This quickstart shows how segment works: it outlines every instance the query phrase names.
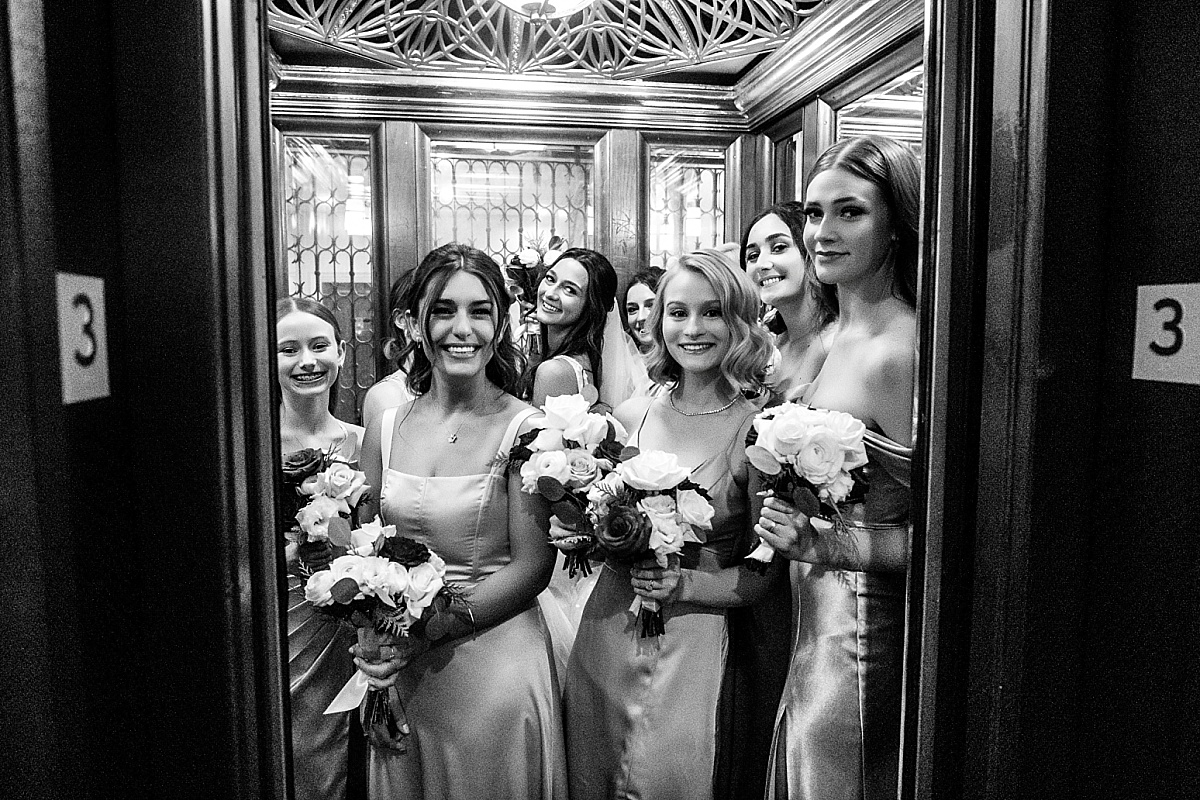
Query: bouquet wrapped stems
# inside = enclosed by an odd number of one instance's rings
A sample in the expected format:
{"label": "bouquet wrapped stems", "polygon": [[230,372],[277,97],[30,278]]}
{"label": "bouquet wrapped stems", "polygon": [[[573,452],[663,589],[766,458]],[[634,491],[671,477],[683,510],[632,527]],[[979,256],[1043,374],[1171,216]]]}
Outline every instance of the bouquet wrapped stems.
{"label": "bouquet wrapped stems", "polygon": [[[374,746],[397,751],[401,753],[407,752],[406,739],[410,732],[404,707],[395,686],[382,690],[371,689],[367,693],[360,708],[360,720],[370,742]],[[381,647],[390,643],[390,636],[379,632],[369,623],[357,628],[359,656],[367,661],[378,662],[382,660]]]}

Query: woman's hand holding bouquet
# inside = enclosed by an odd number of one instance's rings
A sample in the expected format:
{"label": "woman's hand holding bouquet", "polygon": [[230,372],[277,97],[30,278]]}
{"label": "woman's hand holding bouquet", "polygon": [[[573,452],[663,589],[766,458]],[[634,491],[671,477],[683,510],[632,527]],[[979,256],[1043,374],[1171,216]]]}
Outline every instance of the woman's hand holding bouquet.
{"label": "woman's hand holding bouquet", "polygon": [[551,504],[550,543],[565,554],[564,567],[573,579],[577,573],[590,574],[589,556],[593,553],[595,540],[592,522],[585,514],[589,489],[614,469],[626,437],[623,429],[611,417],[590,412],[591,402],[582,394],[549,397],[542,408],[545,418],[542,426],[528,431],[519,438],[509,455],[509,468],[520,473],[523,491],[545,497]]}
{"label": "woman's hand holding bouquet", "polygon": [[661,451],[638,452],[635,448],[625,448],[625,459],[607,476],[594,484],[589,492],[587,515],[594,527],[596,544],[607,556],[632,565],[631,576],[637,596],[630,610],[638,619],[642,638],[666,633],[661,603],[673,594],[679,579],[679,554],[686,542],[703,542],[697,530],[710,530],[714,511],[706,491],[690,480],[690,471],[680,466],[675,455]]}
{"label": "woman's hand holding bouquet", "polygon": [[756,441],[745,450],[752,466],[763,476],[769,496],[759,522],[760,542],[745,560],[746,567],[757,572],[764,572],[777,551],[761,537],[763,533],[776,539],[776,544],[783,545],[790,541],[776,536],[778,521],[771,516],[781,514],[791,518],[803,517],[816,535],[846,530],[838,506],[860,500],[868,487],[861,470],[867,463],[863,437],[866,429],[862,422],[845,412],[818,409],[788,402],[762,411],[753,422]]}

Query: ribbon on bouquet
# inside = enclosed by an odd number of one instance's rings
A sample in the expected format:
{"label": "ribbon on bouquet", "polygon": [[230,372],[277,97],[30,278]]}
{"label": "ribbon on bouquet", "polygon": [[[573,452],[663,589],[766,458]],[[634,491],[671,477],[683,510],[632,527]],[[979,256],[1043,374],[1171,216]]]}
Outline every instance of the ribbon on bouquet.
{"label": "ribbon on bouquet", "polygon": [[629,609],[640,623],[641,627],[640,637],[648,638],[664,634],[665,628],[661,604],[656,600],[636,595]]}
{"label": "ribbon on bouquet", "polygon": [[341,713],[359,708],[369,689],[367,676],[360,670],[356,670],[354,674],[338,693],[323,713],[327,715]]}

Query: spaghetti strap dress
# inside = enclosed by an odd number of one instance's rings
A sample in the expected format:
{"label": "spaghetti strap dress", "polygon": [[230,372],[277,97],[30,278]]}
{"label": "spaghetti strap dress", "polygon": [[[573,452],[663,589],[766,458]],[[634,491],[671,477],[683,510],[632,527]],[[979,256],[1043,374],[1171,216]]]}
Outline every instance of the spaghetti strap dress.
{"label": "spaghetti strap dress", "polygon": [[[629,566],[612,560],[605,562],[595,588],[585,608],[567,672],[564,701],[571,799],[576,800],[705,800],[714,796],[718,709],[729,644],[726,609],[679,602],[664,605],[665,634],[642,639],[630,608],[634,599]],[[734,437],[695,470],[691,478],[709,491],[715,513],[704,545],[688,544],[680,557],[684,568],[713,571],[735,564],[744,553],[751,526],[747,487],[736,482],[731,467],[733,453],[742,448],[755,408],[743,401],[746,416]],[[630,440],[640,439],[641,423]]]}
{"label": "spaghetti strap dress", "polygon": [[[531,601],[528,607],[506,621],[435,648],[414,659],[398,675],[396,685],[406,709],[411,732],[406,754],[372,747],[370,755],[370,794],[379,800],[436,800],[466,798],[530,800],[567,797],[559,687],[552,663],[549,636],[537,603]],[[498,457],[489,473],[460,476],[420,477],[388,468],[397,408],[384,411],[382,429],[383,489],[380,496],[383,523],[396,525],[398,533],[423,543],[446,560],[446,582],[470,588],[511,562],[508,531],[508,479],[505,459]],[[536,410],[519,411],[509,424],[499,455],[506,456],[523,421]]]}
{"label": "spaghetti strap dress", "polygon": [[[331,616],[316,612],[304,595],[306,577],[289,568],[286,615],[294,781],[297,800],[339,800],[360,795],[365,769],[365,744],[351,738],[351,713],[324,715],[324,710],[356,671],[348,649],[357,642],[354,627]],[[344,434],[340,448],[341,456],[357,468],[360,438],[343,423]]]}
{"label": "spaghetti strap dress", "polygon": [[[789,673],[776,718],[767,793],[767,800],[895,800],[899,762],[901,682],[905,613],[906,573],[857,572],[795,561],[792,566],[799,618]],[[865,499],[842,512],[848,524],[869,530],[909,529],[911,450],[870,429],[864,437],[868,463],[864,469],[869,486]]]}
{"label": "spaghetti strap dress", "polygon": [[[597,570],[586,576],[581,573],[571,577],[565,567],[565,555],[559,552],[556,556],[555,570],[547,587],[537,598],[550,631],[558,674],[564,675],[572,646],[576,638],[582,612],[598,578]],[[567,363],[573,370],[577,383],[576,393],[581,392],[584,387],[591,385],[591,373],[575,358],[564,354],[551,359]]]}

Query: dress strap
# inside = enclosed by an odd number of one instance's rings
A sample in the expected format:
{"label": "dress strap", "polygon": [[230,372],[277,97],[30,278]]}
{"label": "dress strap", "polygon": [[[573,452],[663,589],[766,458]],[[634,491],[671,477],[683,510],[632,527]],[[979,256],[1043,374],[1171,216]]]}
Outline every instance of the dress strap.
{"label": "dress strap", "polygon": [[555,357],[556,360],[562,360],[567,362],[572,368],[575,373],[578,388],[577,391],[590,384],[590,379],[583,365],[577,360],[571,356],[567,355],[560,355]]}
{"label": "dress strap", "polygon": [[392,407],[384,410],[381,422],[380,440],[382,460],[382,470],[385,475],[389,468],[391,447],[395,432],[395,420],[398,407]]}
{"label": "dress strap", "polygon": [[647,405],[642,417],[635,430],[633,436],[634,441],[632,445],[636,447],[640,445],[640,434],[645,422],[648,417],[649,412],[654,403],[653,398]]}
{"label": "dress strap", "polygon": [[506,458],[511,450],[516,440],[518,431],[523,423],[532,416],[540,412],[538,408],[528,408],[518,412],[510,422],[502,440],[498,454],[501,459]]}

